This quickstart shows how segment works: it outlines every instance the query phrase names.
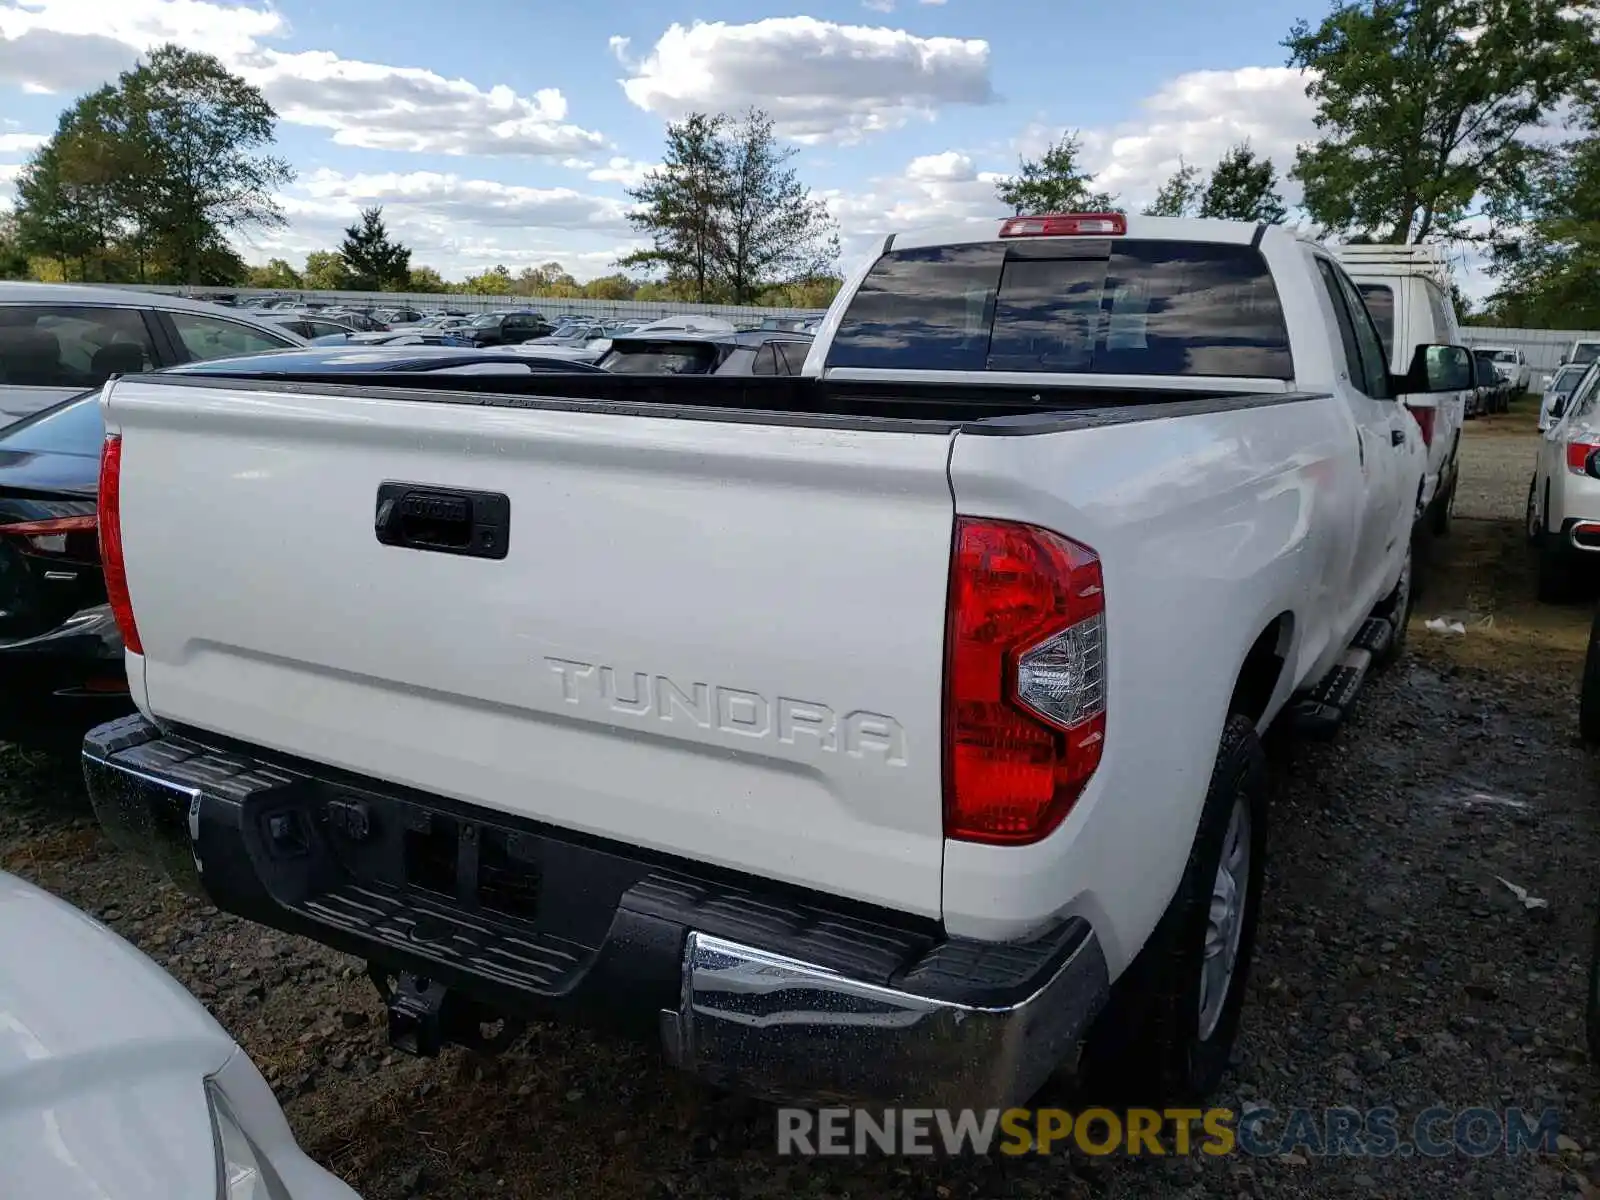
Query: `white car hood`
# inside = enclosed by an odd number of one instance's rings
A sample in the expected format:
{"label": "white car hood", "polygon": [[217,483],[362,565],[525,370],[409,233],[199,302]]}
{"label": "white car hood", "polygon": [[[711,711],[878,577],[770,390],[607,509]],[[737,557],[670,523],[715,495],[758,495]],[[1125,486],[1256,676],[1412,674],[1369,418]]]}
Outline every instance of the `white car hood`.
{"label": "white car hood", "polygon": [[0,1194],[68,1200],[154,1200],[158,1197],[213,1195],[216,1187],[216,1161],[203,1082],[238,1051],[229,1036],[181,986],[137,950],[70,906],[13,877],[0,872]]}

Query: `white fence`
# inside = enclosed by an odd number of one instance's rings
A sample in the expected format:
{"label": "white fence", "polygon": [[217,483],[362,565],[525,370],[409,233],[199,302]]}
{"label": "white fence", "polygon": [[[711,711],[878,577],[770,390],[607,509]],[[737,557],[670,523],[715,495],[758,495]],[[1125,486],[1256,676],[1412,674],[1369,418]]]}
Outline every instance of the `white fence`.
{"label": "white fence", "polygon": [[1479,326],[1463,326],[1461,330],[1465,343],[1470,346],[1501,346],[1522,350],[1530,366],[1530,388],[1536,392],[1543,391],[1543,376],[1554,371],[1576,340],[1600,340],[1600,332],[1590,331],[1519,329]]}

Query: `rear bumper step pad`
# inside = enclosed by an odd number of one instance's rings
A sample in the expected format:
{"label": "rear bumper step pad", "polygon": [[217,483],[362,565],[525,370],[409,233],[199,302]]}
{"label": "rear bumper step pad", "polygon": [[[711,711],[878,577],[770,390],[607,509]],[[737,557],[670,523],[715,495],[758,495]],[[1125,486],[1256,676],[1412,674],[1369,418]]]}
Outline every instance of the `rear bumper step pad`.
{"label": "rear bumper step pad", "polygon": [[210,735],[160,729],[137,715],[99,727],[84,742],[84,769],[95,811],[112,838],[222,909],[362,957],[382,971],[420,976],[509,1017],[568,1017],[659,1038],[669,1061],[728,1087],[797,1103],[856,1099],[925,1104],[989,1105],[1022,1102],[1070,1055],[1107,995],[1105,956],[1087,922],[1070,918],[1033,942],[997,944],[947,938],[937,926],[690,864],[226,742]]}

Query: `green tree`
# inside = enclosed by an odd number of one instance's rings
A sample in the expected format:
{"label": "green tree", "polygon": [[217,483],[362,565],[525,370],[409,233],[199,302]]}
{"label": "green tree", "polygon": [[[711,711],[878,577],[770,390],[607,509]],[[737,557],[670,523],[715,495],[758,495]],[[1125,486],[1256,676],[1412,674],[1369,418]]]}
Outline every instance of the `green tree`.
{"label": "green tree", "polygon": [[134,277],[143,281],[147,242],[138,145],[129,133],[122,98],[115,88],[105,87],[81,97],[60,115],[55,135],[33,155],[17,181],[19,236],[29,253],[56,258],[61,265],[63,277],[91,281],[116,281],[122,279],[123,241],[132,242],[138,269]]}
{"label": "green tree", "polygon": [[470,277],[463,281],[462,290],[468,294],[506,295],[514,294],[514,281],[508,268],[503,264],[498,264],[478,275]]}
{"label": "green tree", "polygon": [[299,289],[304,285],[300,275],[286,260],[279,258],[272,258],[264,266],[253,266],[249,268],[246,278],[246,285],[253,288]]}
{"label": "green tree", "polygon": [[632,299],[637,291],[638,285],[626,275],[620,273],[597,277],[582,286],[583,296],[591,299],[617,301]]}
{"label": "green tree", "polygon": [[26,279],[31,277],[29,257],[21,241],[15,216],[9,213],[0,212],[0,278],[9,280]]}
{"label": "green tree", "polygon": [[1181,217],[1194,215],[1198,207],[1205,187],[1201,170],[1197,167],[1187,163],[1180,156],[1178,168],[1161,187],[1153,201],[1143,210],[1144,215],[1153,216]]}
{"label": "green tree", "polygon": [[410,287],[410,249],[391,240],[382,218],[382,206],[374,206],[361,209],[359,220],[347,228],[338,252],[345,264],[353,289],[365,291],[404,291]]}
{"label": "green tree", "polygon": [[55,259],[64,278],[206,283],[237,281],[246,269],[227,244],[229,233],[282,224],[283,218],[272,197],[273,189],[293,178],[285,163],[265,153],[273,138],[275,115],[259,91],[225,70],[216,59],[167,44],[111,84],[79,98],[62,114],[53,138],[36,152],[18,180],[18,235],[30,255]]}
{"label": "green tree", "polygon": [[840,254],[837,227],[822,201],[813,197],[790,164],[798,151],[778,145],[771,116],[754,108],[730,131],[723,148],[727,169],[724,219],[718,223],[718,275],[733,304],[748,304],[763,287],[811,278],[832,269]]}
{"label": "green tree", "polygon": [[1246,140],[1225,153],[1214,170],[1200,200],[1199,216],[1253,222],[1282,223],[1287,215],[1278,186],[1276,170],[1271,159],[1257,156]]}
{"label": "green tree", "polygon": [[662,270],[670,284],[687,284],[686,297],[700,303],[713,299],[726,202],[728,174],[728,148],[723,136],[729,122],[726,116],[691,113],[685,120],[668,125],[667,146],[662,165],[646,174],[639,187],[627,190],[635,205],[628,218],[637,230],[649,235],[653,247],[620,258],[616,264],[625,269]]}
{"label": "green tree", "polygon": [[435,268],[427,266],[412,267],[410,273],[412,291],[424,293],[444,293],[450,290],[450,286]]}
{"label": "green tree", "polygon": [[1552,151],[1534,171],[1528,217],[1518,236],[1496,244],[1490,270],[1499,285],[1488,301],[1488,315],[1502,324],[1549,328],[1600,328],[1600,125],[1591,113],[1584,136]]}
{"label": "green tree", "polygon": [[1076,131],[1066,131],[1059,142],[1053,140],[1036,160],[1021,159],[1016,175],[1000,179],[996,184],[997,197],[1017,215],[1041,215],[1053,213],[1097,211],[1121,211],[1115,196],[1091,189],[1092,177],[1080,167],[1081,139]]}
{"label": "green tree", "polygon": [[545,296],[576,295],[579,289],[577,281],[557,262],[551,261],[536,267],[525,267],[518,274],[513,284],[515,294],[529,296]]}
{"label": "green tree", "polygon": [[1304,186],[1304,206],[1314,220],[1332,231],[1364,233],[1391,244],[1459,236],[1478,202],[1490,216],[1506,213],[1526,191],[1528,169],[1538,156],[1526,140],[1527,132],[1576,90],[1591,84],[1596,75],[1596,17],[1593,5],[1571,5],[1565,0],[1361,0],[1339,5],[1315,27],[1298,21],[1285,41],[1290,64],[1307,71],[1307,94],[1317,102],[1318,141],[1300,148],[1291,176]]}
{"label": "green tree", "polygon": [[317,251],[308,254],[301,275],[304,287],[309,290],[326,291],[353,290],[347,265],[342,255],[333,251]]}
{"label": "green tree", "polygon": [[153,51],[147,61],[121,76],[118,86],[128,111],[129,126],[148,170],[147,193],[153,234],[166,242],[185,282],[199,282],[206,249],[235,231],[282,226],[285,220],[273,192],[295,177],[285,161],[266,152],[273,142],[276,114],[259,89],[226,70],[216,58],[168,44]]}

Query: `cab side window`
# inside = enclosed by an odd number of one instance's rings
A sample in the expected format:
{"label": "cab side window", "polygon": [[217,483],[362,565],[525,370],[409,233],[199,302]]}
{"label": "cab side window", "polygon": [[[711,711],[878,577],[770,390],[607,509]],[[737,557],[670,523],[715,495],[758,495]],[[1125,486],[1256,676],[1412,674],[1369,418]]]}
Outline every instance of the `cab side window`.
{"label": "cab side window", "polygon": [[1329,260],[1317,257],[1317,265],[1334,312],[1344,352],[1346,371],[1351,384],[1364,391],[1364,374],[1359,347],[1349,306]]}
{"label": "cab side window", "polygon": [[1368,395],[1376,399],[1392,399],[1389,380],[1388,358],[1377,330],[1355,285],[1341,269],[1330,264],[1348,304],[1363,368],[1363,382],[1358,385]]}

